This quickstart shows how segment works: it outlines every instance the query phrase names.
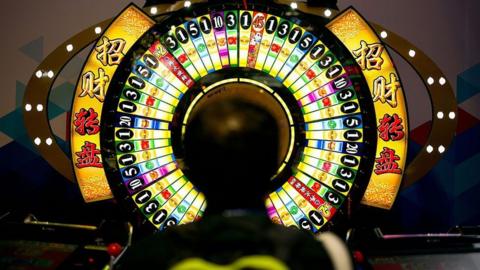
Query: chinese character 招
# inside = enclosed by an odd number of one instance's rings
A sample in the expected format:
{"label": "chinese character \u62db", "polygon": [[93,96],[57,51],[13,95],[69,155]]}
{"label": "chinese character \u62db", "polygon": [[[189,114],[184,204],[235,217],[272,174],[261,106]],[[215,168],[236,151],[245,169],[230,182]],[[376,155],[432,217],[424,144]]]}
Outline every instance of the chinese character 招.
{"label": "chinese character \u62db", "polygon": [[97,98],[100,102],[104,102],[106,91],[106,85],[109,80],[109,76],[105,75],[105,71],[101,68],[98,69],[98,74],[97,78],[91,70],[82,75],[82,93],[80,93],[79,97],[83,97],[87,95],[92,98]]}
{"label": "chinese character \u62db", "polygon": [[89,107],[88,111],[82,107],[79,112],[74,114],[75,118],[75,119],[73,123],[75,127],[75,131],[82,136],[86,134],[91,135],[97,134],[100,130],[99,121],[97,118],[98,117],[98,113],[94,111],[94,109]]}
{"label": "chinese character \u62db", "polygon": [[121,39],[115,39],[111,40],[104,36],[102,38],[102,43],[96,46],[95,49],[97,53],[97,59],[104,65],[118,65],[124,55],[123,50],[126,44],[125,40]]}
{"label": "chinese character \u62db", "polygon": [[375,163],[375,168],[374,172],[378,175],[388,173],[400,174],[403,172],[402,171],[399,167],[398,169],[398,165],[397,161],[401,158],[397,155],[395,155],[395,151],[392,149],[385,147],[384,147],[382,152],[380,153],[380,157],[375,159],[376,165]]}
{"label": "chinese character \u62db", "polygon": [[395,73],[390,73],[390,82],[387,83],[386,79],[382,76],[381,76],[374,80],[373,85],[373,100],[375,103],[378,99],[382,103],[387,103],[393,108],[397,107],[397,101],[396,94],[397,90],[401,89],[400,83]]}
{"label": "chinese character \u62db", "polygon": [[100,150],[96,148],[96,144],[86,141],[84,145],[81,147],[81,151],[75,153],[78,158],[77,159],[77,163],[75,164],[77,168],[93,167],[102,168],[103,166],[101,162],[100,161],[100,157],[96,156],[99,155],[101,151]]}
{"label": "chinese character \u62db", "polygon": [[384,61],[381,56],[382,52],[383,52],[384,48],[380,43],[367,44],[363,39],[360,43],[360,48],[352,51],[353,54],[362,70],[373,70],[371,69],[381,70],[381,66]]}
{"label": "chinese character \u62db", "polygon": [[396,113],[392,115],[392,116],[388,114],[385,114],[383,118],[379,120],[379,124],[378,129],[379,133],[379,137],[385,141],[390,141],[388,140],[394,141],[401,140],[404,136],[404,128],[402,122],[402,120]]}

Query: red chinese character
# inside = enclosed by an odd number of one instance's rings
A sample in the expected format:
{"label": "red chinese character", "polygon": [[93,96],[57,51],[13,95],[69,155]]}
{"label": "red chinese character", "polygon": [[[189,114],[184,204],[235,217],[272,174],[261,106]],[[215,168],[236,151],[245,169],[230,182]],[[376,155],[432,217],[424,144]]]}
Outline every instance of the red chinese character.
{"label": "red chinese character", "polygon": [[81,108],[79,112],[75,114],[75,119],[73,123],[75,127],[75,131],[82,136],[86,134],[90,135],[94,135],[100,131],[99,120],[97,119],[98,115],[97,111],[96,113],[93,108],[89,108],[88,111],[83,108]]}
{"label": "red chinese character", "polygon": [[388,173],[402,174],[402,170],[398,168],[398,164],[397,162],[401,158],[397,155],[395,155],[395,150],[385,147],[384,147],[382,152],[380,153],[380,157],[375,159],[376,164],[374,172],[378,175]]}
{"label": "red chinese character", "polygon": [[84,146],[81,147],[81,151],[75,153],[77,156],[77,163],[75,164],[77,168],[93,167],[102,168],[103,166],[101,162],[100,163],[100,158],[96,155],[99,155],[101,151],[98,149],[96,149],[96,145],[97,144],[86,141],[84,145]]}
{"label": "red chinese character", "polygon": [[404,128],[402,124],[402,120],[397,114],[393,114],[392,116],[385,114],[383,118],[379,120],[379,124],[378,128],[379,134],[380,132],[379,137],[385,141],[389,141],[390,140],[394,141],[401,140],[404,136]]}

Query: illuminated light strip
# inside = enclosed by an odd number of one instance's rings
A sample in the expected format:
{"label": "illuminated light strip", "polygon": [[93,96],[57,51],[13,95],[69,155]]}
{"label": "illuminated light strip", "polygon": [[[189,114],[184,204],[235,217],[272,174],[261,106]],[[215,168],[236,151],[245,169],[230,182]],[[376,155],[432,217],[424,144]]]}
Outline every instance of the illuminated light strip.
{"label": "illuminated light strip", "polygon": [[[202,35],[200,32],[201,31],[198,25],[198,22],[195,18],[185,23],[184,22],[183,27],[187,29],[190,27],[192,29],[196,29],[192,31],[187,31],[189,34],[191,41],[188,42],[192,42],[208,73],[210,73],[214,71],[214,67],[207,49],[207,45],[206,45]],[[197,33],[196,37],[194,37],[192,32],[196,32]]]}
{"label": "illuminated light strip", "polygon": [[298,227],[298,226],[284,204],[276,192],[273,192],[269,194],[270,198],[279,215],[282,222],[285,226],[293,226]]}
{"label": "illuminated light strip", "polygon": [[267,214],[272,221],[276,224],[283,225],[283,223],[270,197],[267,197],[266,201],[265,199],[265,204],[267,212]]}
{"label": "illuminated light strip", "polygon": [[182,219],[179,224],[184,224],[192,222],[196,219],[195,218],[199,212],[202,205],[205,201],[205,199],[204,194],[199,192],[197,196],[192,203]]}
{"label": "illuminated light strip", "polygon": [[[350,168],[357,169],[360,162],[360,160],[352,157],[351,155],[347,155],[328,151],[329,150],[323,150],[315,148],[305,147],[304,152],[305,155],[322,159],[329,162],[343,166],[349,167]],[[356,161],[348,162],[349,161],[342,162],[342,159],[347,159],[344,157],[349,157],[347,158],[358,160],[355,162]]]}
{"label": "illuminated light strip", "polygon": [[[287,37],[285,42],[282,47],[269,73],[272,77],[276,78],[283,66],[286,65],[288,57],[291,55],[295,48],[298,42],[301,38],[305,30],[298,25],[292,23],[291,28],[291,29]],[[297,41],[293,43],[290,42],[290,36],[293,36],[291,35],[299,37]]]}
{"label": "illuminated light strip", "polygon": [[[256,60],[254,68],[261,71],[263,70],[263,67],[267,58],[268,52],[270,49],[271,44],[275,34],[276,29],[272,29],[274,30],[270,33],[267,32],[271,32],[266,30],[263,33],[261,43],[260,41],[260,46]],[[269,14],[267,14],[267,24],[268,24],[270,18],[275,18],[276,16]],[[272,26],[266,25],[267,29]]]}
{"label": "illuminated light strip", "polygon": [[[204,94],[203,93],[199,93],[192,102],[190,106],[188,108],[186,112],[185,117],[183,122],[184,128],[187,122],[189,117],[196,103],[202,98]],[[182,130],[182,138],[185,132],[185,131],[183,127]]]}
{"label": "illuminated light strip", "polygon": [[346,101],[355,100],[357,99],[356,92],[353,88],[354,87],[348,87],[348,88],[341,90],[338,92],[334,94],[325,97],[317,101],[301,107],[301,111],[305,114],[306,114],[325,108],[337,105],[338,104],[346,102]]}
{"label": "illuminated light strip", "polygon": [[335,55],[330,51],[326,49],[326,51],[321,58],[317,59],[311,67],[292,84],[287,87],[293,93],[306,86],[310,83],[314,83],[318,85],[315,88],[322,86],[318,82],[318,77],[326,71],[329,67],[340,64]]}
{"label": "illuminated light strip", "polygon": [[[312,47],[307,54],[307,56],[303,58],[289,75],[285,79],[283,82],[284,86],[288,88],[295,82],[300,78],[305,76],[308,79],[308,75],[304,75],[308,70],[310,75],[313,70],[311,72],[310,70],[319,60],[322,55],[326,53],[328,49],[325,46],[321,40],[318,40]],[[311,75],[314,77],[315,74]]]}
{"label": "illuminated light strip", "polygon": [[292,52],[289,56],[284,65],[278,74],[277,73],[276,79],[283,82],[286,76],[288,76],[297,65],[302,62],[303,58],[310,48],[316,41],[317,37],[308,32],[304,32],[303,36],[300,38]]}
{"label": "illuminated light strip", "polygon": [[360,107],[356,101],[350,101],[352,102],[344,103],[340,104],[326,108],[306,114],[304,116],[305,122],[307,123],[320,120],[352,114],[361,112],[360,111]]}
{"label": "illuminated light strip", "polygon": [[[182,177],[183,177],[183,173],[179,170],[177,169],[170,174],[157,181],[140,192],[132,196],[132,198],[137,206],[140,207],[150,200],[153,196],[153,198],[157,196],[160,192]],[[140,199],[143,198],[145,192],[150,192],[148,193],[151,195],[144,197],[148,199]]]}
{"label": "illuminated light strip", "polygon": [[[368,24],[354,9],[350,8],[339,15],[326,26],[349,50],[354,58],[361,64],[362,71],[370,89],[374,102],[377,124],[386,115],[396,114],[402,120],[404,133],[404,137],[393,141],[384,141],[380,136],[377,141],[377,147],[375,156],[376,160],[373,166],[373,172],[361,203],[367,205],[387,209],[391,208],[398,192],[405,169],[408,138],[408,121],[406,109],[406,103],[398,74],[388,52],[375,32]],[[361,54],[355,53],[362,49],[375,50],[374,61],[370,63],[370,59],[364,59]],[[378,163],[386,155],[392,157],[392,161],[395,165],[385,167]],[[389,85],[392,92],[387,93],[387,85]]]}
{"label": "illuminated light strip", "polygon": [[[76,87],[74,101],[72,107],[72,116],[83,108],[93,108],[98,114],[98,119],[101,125],[101,116],[103,100],[107,93],[111,79],[118,66],[113,63],[108,63],[109,59],[102,56],[108,52],[103,49],[110,42],[117,42],[124,43],[122,54],[126,53],[131,47],[155,22],[134,5],[129,5],[111,24],[103,33],[92,50],[84,67]],[[100,138],[99,134],[85,135],[83,136],[77,133],[75,123],[75,117],[71,118],[71,152],[75,175],[83,197],[86,202],[91,202],[113,198],[101,161],[100,148]],[[99,161],[92,165],[84,164],[81,158],[86,150],[93,150],[99,152],[95,157]],[[103,89],[96,88],[90,89],[94,79],[104,82]],[[133,19],[135,21],[135,25],[130,24]],[[83,89],[84,86],[89,88]],[[124,30],[128,27],[128,31]]]}

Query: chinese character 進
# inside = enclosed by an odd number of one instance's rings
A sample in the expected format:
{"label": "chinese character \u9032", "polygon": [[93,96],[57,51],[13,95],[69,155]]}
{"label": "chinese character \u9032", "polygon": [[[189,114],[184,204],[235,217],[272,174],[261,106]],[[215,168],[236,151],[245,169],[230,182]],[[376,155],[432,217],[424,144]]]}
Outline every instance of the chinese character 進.
{"label": "chinese character \u9032", "polygon": [[378,175],[388,173],[402,174],[402,171],[399,167],[398,169],[398,165],[397,161],[401,158],[397,155],[395,155],[395,150],[385,147],[384,147],[382,152],[380,153],[380,157],[375,159],[376,164],[374,172]]}
{"label": "chinese character \u9032", "polygon": [[391,107],[395,108],[397,105],[396,93],[401,87],[400,83],[395,73],[390,73],[390,82],[387,83],[385,78],[382,76],[378,77],[373,83],[373,100],[374,102],[378,100],[382,103],[388,103]]}
{"label": "chinese character \u9032", "polygon": [[367,44],[363,39],[360,43],[361,47],[357,50],[353,50],[352,52],[362,70],[373,70],[371,69],[381,70],[381,66],[384,61],[381,56],[382,52],[383,52],[384,48],[380,43]]}
{"label": "chinese character \u9032", "polygon": [[106,91],[105,87],[109,80],[109,76],[105,75],[105,71],[100,67],[98,70],[98,74],[97,78],[91,70],[82,75],[82,93],[78,97],[83,97],[87,95],[92,98],[97,98],[100,102],[104,102]]}
{"label": "chinese character \u9032", "polygon": [[388,140],[394,141],[401,140],[404,136],[404,128],[402,122],[402,120],[396,113],[391,116],[389,114],[385,114],[383,118],[379,120],[379,124],[378,129],[379,133],[379,137],[385,141],[390,141]]}
{"label": "chinese character \u9032", "polygon": [[98,114],[99,113],[95,112],[93,108],[89,108],[87,112],[87,109],[81,108],[79,112],[74,114],[75,118],[75,119],[73,123],[75,127],[75,131],[82,136],[86,134],[91,135],[98,133],[100,129],[98,117]]}
{"label": "chinese character \u9032", "polygon": [[121,39],[116,39],[110,40],[104,36],[102,38],[102,43],[95,47],[95,49],[98,53],[96,57],[103,65],[118,65],[124,55],[123,50],[126,44],[125,40]]}
{"label": "chinese character \u9032", "polygon": [[101,162],[100,161],[100,157],[96,156],[99,155],[101,151],[98,149],[96,149],[96,145],[97,144],[86,141],[84,145],[81,147],[81,151],[75,153],[77,156],[77,163],[75,164],[77,168],[93,167],[102,168],[103,166]]}

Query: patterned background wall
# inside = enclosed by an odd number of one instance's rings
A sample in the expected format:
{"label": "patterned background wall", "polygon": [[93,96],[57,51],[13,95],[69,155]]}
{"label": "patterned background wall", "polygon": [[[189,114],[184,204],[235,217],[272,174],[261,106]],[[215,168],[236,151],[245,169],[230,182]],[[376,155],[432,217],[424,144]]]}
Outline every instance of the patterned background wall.
{"label": "patterned background wall", "polygon": [[[442,161],[418,183],[402,191],[392,211],[378,221],[392,231],[444,231],[456,224],[469,225],[480,224],[480,177],[477,169],[480,165],[480,51],[479,18],[480,2],[476,0],[451,1],[443,0],[406,1],[378,0],[361,1],[339,0],[340,9],[353,5],[367,18],[403,36],[424,51],[438,64],[454,87],[459,105],[457,135],[452,145],[448,148]],[[117,14],[130,1],[120,0],[89,0],[77,1],[45,0],[41,1],[12,1],[4,3],[0,13],[2,41],[0,75],[2,82],[0,106],[0,214],[10,212],[16,215],[33,212],[43,219],[76,222],[97,222],[100,218],[121,216],[121,210],[113,206],[111,202],[84,204],[77,187],[60,176],[38,155],[23,126],[22,103],[25,86],[36,67],[58,44],[87,27]],[[402,59],[395,57],[407,96],[411,126],[409,153],[411,159],[424,144],[429,133],[432,114],[428,97],[420,80]],[[74,87],[89,47],[67,65],[58,78],[49,98],[48,108],[50,121],[58,143],[67,151],[66,128]],[[133,1],[142,7],[143,0]]]}

